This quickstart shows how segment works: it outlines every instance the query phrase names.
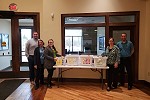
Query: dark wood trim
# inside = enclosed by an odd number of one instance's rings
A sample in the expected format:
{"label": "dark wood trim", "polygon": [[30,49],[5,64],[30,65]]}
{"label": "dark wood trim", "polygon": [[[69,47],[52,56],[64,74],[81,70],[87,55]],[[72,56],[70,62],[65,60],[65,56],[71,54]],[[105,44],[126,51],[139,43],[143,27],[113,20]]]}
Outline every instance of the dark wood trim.
{"label": "dark wood trim", "polygon": [[148,82],[144,80],[139,80],[135,83],[137,84],[134,84],[134,86],[142,91],[147,94],[150,95],[150,91],[149,93],[150,89],[150,82]]}
{"label": "dark wood trim", "polygon": [[135,26],[137,24],[134,22],[126,22],[122,23],[109,23],[109,26]]}
{"label": "dark wood trim", "polygon": [[[65,50],[64,46],[65,41],[64,37],[65,33],[65,27],[96,27],[101,26],[105,27],[105,42],[106,44],[104,45],[108,45],[108,40],[110,36],[111,38],[110,33],[110,27],[128,27],[128,29],[130,29],[134,35],[132,36],[134,37],[131,37],[134,42],[134,46],[136,51],[135,51],[134,55],[134,59],[133,61],[135,68],[133,68],[134,72],[133,78],[134,76],[134,82],[138,81],[138,68],[139,66],[137,62],[139,62],[139,23],[140,15],[140,11],[125,11],[123,12],[104,12],[100,13],[102,12],[92,13],[76,13],[62,14],[61,17],[61,24],[62,28],[61,26],[62,39],[61,37],[62,41],[62,53],[64,56]],[[106,23],[105,21],[105,23],[93,24],[65,24],[64,21],[65,17],[95,17],[98,16],[104,16],[105,18]],[[135,22],[126,22],[114,23],[110,23],[109,21],[109,17],[112,16],[127,16],[130,15],[134,15],[135,17]]]}
{"label": "dark wood trim", "polygon": [[102,12],[88,13],[72,13],[62,14],[62,17],[66,16],[69,17],[89,17],[92,16],[90,17],[97,16],[107,16],[105,15],[114,16],[118,16],[129,15],[133,15],[133,13],[136,13],[140,11],[125,11],[123,12]]}
{"label": "dark wood trim", "polygon": [[105,45],[108,45],[108,41],[110,36],[108,35],[110,34],[108,34],[110,30],[109,29],[109,15],[107,15],[105,19],[106,21],[106,27],[105,25],[106,29],[105,27],[106,32],[104,33],[106,33],[105,36]]}
{"label": "dark wood trim", "polygon": [[[39,12],[14,12],[14,14],[15,15],[11,16],[11,30],[12,36],[11,34],[12,38],[12,71],[9,72],[5,71],[0,71],[0,77],[4,78],[15,77],[29,77],[28,72],[24,72],[20,71],[20,52],[21,54],[20,49],[20,40],[19,25],[18,19],[30,18],[34,19],[34,24],[33,31],[37,31],[39,34],[39,38],[40,36],[40,16]],[[8,13],[5,17],[8,18],[10,17]],[[0,12],[1,14],[1,10]]]}
{"label": "dark wood trim", "polygon": [[141,84],[142,85],[150,88],[150,82],[143,80],[139,80],[138,79],[137,84]]}
{"label": "dark wood trim", "polygon": [[29,76],[29,72],[27,71],[16,72],[12,71],[4,71],[2,72],[1,70],[0,74],[0,78],[28,78]]}
{"label": "dark wood trim", "polygon": [[106,24],[104,23],[96,23],[94,24],[65,24],[64,27],[93,27],[106,26]]}
{"label": "dark wood trim", "polygon": [[[65,33],[65,27],[63,25],[64,24],[64,20],[65,20],[64,18],[66,17],[63,17],[63,15],[61,15],[61,45],[62,47],[61,48],[62,48],[62,55],[65,56],[65,49],[64,49],[64,46],[65,46],[65,40],[64,39],[65,37],[64,36],[66,35],[64,34]],[[63,26],[63,27],[62,26]]]}
{"label": "dark wood trim", "polygon": [[4,18],[4,19],[8,18],[12,18],[15,14],[15,12],[13,11],[4,11],[0,10],[0,18]]}
{"label": "dark wood trim", "polygon": [[134,70],[135,70],[135,75],[134,79],[135,77],[135,82],[139,80],[138,79],[139,75],[138,76],[139,63],[136,62],[139,62],[139,28],[140,16],[140,12],[135,13],[136,15],[135,20],[136,24],[135,31],[134,40],[135,38],[134,42],[135,40],[135,45],[134,46],[136,50],[135,54],[134,52],[135,56],[135,61],[134,59],[135,63],[135,67],[136,66]]}
{"label": "dark wood trim", "polygon": [[19,25],[19,24],[16,18],[13,18],[11,23],[12,25],[11,24],[12,36],[12,65],[13,69],[12,67],[14,73],[15,72],[19,72],[20,68],[19,69],[20,65],[18,62],[19,60],[20,62],[20,55],[19,57],[20,53],[19,54],[20,51],[19,46],[20,46],[19,42],[20,44],[20,38],[17,36],[21,36],[19,34],[19,28],[16,27]]}
{"label": "dark wood trim", "polygon": [[[29,18],[27,17],[32,18],[35,20],[34,23],[34,27],[33,31],[35,31],[39,33],[40,36],[40,13],[38,12],[15,12],[15,16],[17,16],[19,18]],[[35,25],[36,25],[36,26],[35,27]]]}

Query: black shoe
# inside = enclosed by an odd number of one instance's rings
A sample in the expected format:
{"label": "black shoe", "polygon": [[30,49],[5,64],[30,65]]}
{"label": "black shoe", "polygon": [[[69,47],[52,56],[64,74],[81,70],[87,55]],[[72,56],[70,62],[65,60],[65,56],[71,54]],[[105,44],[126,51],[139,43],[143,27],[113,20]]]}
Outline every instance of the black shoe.
{"label": "black shoe", "polygon": [[128,90],[131,90],[132,88],[132,86],[128,86]]}
{"label": "black shoe", "polygon": [[53,87],[49,84],[47,84],[47,88],[51,88]]}
{"label": "black shoe", "polygon": [[115,89],[117,88],[117,86],[113,86],[110,88]]}
{"label": "black shoe", "polygon": [[125,84],[124,83],[120,83],[120,86],[125,86]]}
{"label": "black shoe", "polygon": [[110,87],[107,87],[107,91],[110,91],[111,90]]}
{"label": "black shoe", "polygon": [[112,84],[111,88],[114,89],[118,88],[117,87],[117,84]]}
{"label": "black shoe", "polygon": [[51,82],[51,86],[55,86],[55,84]]}
{"label": "black shoe", "polygon": [[42,85],[46,84],[44,82],[40,82],[41,86]]}

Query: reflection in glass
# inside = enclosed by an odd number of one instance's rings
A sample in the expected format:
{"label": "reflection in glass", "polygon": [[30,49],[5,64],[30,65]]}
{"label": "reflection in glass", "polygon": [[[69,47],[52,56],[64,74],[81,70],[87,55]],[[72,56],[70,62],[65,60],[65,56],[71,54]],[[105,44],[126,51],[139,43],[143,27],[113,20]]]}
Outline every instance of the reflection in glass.
{"label": "reflection in glass", "polygon": [[126,33],[127,35],[127,40],[130,40],[130,30],[114,30],[113,32],[113,36],[115,43],[116,43],[121,40],[121,35],[122,33]]}
{"label": "reflection in glass", "polygon": [[109,20],[112,24],[112,22],[135,22],[135,16],[133,15],[129,15],[131,16],[111,16],[110,15]]}

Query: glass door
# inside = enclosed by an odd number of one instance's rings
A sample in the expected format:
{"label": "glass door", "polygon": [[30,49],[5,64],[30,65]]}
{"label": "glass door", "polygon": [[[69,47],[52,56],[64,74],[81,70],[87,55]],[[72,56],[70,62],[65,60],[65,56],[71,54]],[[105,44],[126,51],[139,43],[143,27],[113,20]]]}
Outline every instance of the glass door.
{"label": "glass door", "polygon": [[0,71],[12,71],[12,43],[11,34],[12,36],[11,29],[11,19],[0,19]]}
{"label": "glass door", "polygon": [[28,71],[29,70],[28,65],[28,60],[26,56],[25,55],[25,49],[27,41],[32,38],[33,28],[33,19],[31,18],[27,18],[29,19],[23,18],[25,19],[21,18],[23,19],[19,19],[19,25],[20,39],[20,43],[21,41],[20,46],[20,55],[21,53],[20,58],[21,58],[20,61],[20,71]]}
{"label": "glass door", "polygon": [[27,29],[21,28],[21,62],[28,62],[28,61],[25,55],[25,50],[26,44],[29,39],[31,39],[32,31],[32,29]]}
{"label": "glass door", "polygon": [[[121,35],[124,31],[127,35],[127,40],[131,41],[133,44],[135,48],[134,34],[135,32],[134,27],[120,26],[116,26],[118,27],[112,26],[114,27],[110,27],[110,35],[109,33],[110,37],[113,37],[115,41],[115,43],[116,43],[121,40]],[[132,77],[135,77],[136,69],[135,71],[136,67],[135,56],[135,52],[137,52],[136,49],[135,51],[131,57],[131,63],[132,61],[131,65],[132,63],[132,68],[133,74],[132,72]]]}

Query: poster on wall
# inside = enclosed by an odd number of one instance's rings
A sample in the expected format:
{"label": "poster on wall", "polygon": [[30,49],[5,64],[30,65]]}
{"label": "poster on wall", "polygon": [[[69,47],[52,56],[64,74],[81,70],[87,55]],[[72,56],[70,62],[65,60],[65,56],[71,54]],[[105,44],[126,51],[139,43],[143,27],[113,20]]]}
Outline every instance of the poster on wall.
{"label": "poster on wall", "polygon": [[8,50],[9,48],[9,35],[7,34],[1,34],[1,49],[4,50]]}
{"label": "poster on wall", "polygon": [[103,36],[101,37],[99,37],[99,50],[105,50],[104,43],[104,38],[106,37]]}

